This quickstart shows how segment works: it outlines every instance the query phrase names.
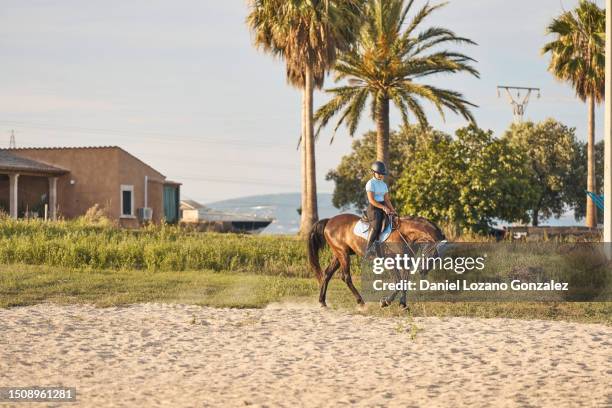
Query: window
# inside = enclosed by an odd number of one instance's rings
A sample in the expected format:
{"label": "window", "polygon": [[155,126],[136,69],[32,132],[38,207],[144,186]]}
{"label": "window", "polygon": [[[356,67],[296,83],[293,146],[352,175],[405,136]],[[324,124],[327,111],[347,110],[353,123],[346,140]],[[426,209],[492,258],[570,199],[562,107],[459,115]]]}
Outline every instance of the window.
{"label": "window", "polygon": [[134,217],[133,185],[121,185],[121,194],[120,198],[121,210],[121,217]]}

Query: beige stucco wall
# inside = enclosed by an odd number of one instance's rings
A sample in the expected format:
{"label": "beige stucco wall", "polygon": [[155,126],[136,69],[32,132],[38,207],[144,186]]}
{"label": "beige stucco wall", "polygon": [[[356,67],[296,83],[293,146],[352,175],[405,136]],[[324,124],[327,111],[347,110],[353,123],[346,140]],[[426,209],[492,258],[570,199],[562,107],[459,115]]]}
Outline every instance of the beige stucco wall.
{"label": "beige stucco wall", "polygon": [[[129,154],[122,150],[118,150],[118,185],[134,185],[134,208],[140,208],[144,207],[145,201],[145,176],[148,176],[148,199],[147,206],[153,209],[153,222],[160,222],[163,211],[163,182],[165,178],[162,174],[154,170]],[[130,226],[137,224],[134,220],[122,219],[122,223]],[[119,214],[120,209],[118,203],[117,210],[117,214]],[[119,197],[119,191],[116,196]]]}
{"label": "beige stucco wall", "polygon": [[11,149],[12,154],[46,163],[69,170],[69,173],[58,178],[58,215],[68,219],[77,217],[84,214],[90,207],[96,204],[104,208],[110,218],[118,220],[122,226],[135,227],[139,224],[137,218],[125,218],[120,218],[121,185],[133,185],[134,213],[136,217],[138,208],[144,207],[144,190],[145,176],[149,176],[148,191],[148,206],[153,209],[153,220],[158,222],[163,214],[163,175],[130,154],[116,147],[101,147],[99,148]]}

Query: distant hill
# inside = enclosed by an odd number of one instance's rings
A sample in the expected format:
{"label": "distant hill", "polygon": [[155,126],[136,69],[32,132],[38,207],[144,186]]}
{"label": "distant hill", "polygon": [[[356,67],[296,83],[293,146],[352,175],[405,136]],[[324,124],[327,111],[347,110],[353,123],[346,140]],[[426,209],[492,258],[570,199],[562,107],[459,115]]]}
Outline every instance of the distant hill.
{"label": "distant hill", "polygon": [[[282,194],[275,194],[250,196],[214,202],[205,204],[206,206],[214,209],[239,213],[275,218],[275,221],[261,233],[268,234],[296,234],[299,229],[300,217],[297,210],[301,205],[301,195],[298,193],[284,193]],[[328,218],[341,212],[332,205],[332,194],[328,193],[318,194],[318,209],[320,218]]]}
{"label": "distant hill", "polygon": [[[275,218],[275,221],[261,233],[268,234],[294,234],[298,233],[300,217],[296,210],[301,206],[301,197],[299,193],[285,193],[283,194],[275,194],[250,196],[220,201],[206,204],[210,208],[226,211]],[[335,208],[332,204],[332,194],[328,193],[318,194],[318,200],[319,218],[325,218],[339,214],[341,211]],[[583,225],[583,223],[574,221],[573,212],[568,212],[558,219],[552,218],[542,223],[542,225],[557,226],[564,226]],[[503,222],[497,225],[501,226],[508,224]],[[345,211],[355,213],[355,211]]]}

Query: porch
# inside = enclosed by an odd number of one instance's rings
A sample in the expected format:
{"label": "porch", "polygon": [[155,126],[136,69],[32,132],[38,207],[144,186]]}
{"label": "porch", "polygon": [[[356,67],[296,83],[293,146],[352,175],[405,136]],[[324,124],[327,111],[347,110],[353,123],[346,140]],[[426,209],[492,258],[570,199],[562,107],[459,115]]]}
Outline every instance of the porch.
{"label": "porch", "polygon": [[62,175],[68,173],[68,170],[53,166],[40,162],[15,156],[8,151],[0,151],[0,209],[7,212],[13,218],[46,217],[53,220],[57,218],[58,200],[58,191],[57,186],[58,178]]}

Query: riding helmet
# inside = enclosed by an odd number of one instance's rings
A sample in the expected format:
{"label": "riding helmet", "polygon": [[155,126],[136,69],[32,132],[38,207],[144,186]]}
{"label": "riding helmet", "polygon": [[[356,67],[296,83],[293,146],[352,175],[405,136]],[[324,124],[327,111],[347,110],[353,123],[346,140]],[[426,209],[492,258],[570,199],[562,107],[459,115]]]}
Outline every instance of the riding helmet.
{"label": "riding helmet", "polygon": [[382,175],[386,175],[387,173],[386,168],[384,163],[380,161],[377,161],[372,164],[371,168],[374,172]]}

